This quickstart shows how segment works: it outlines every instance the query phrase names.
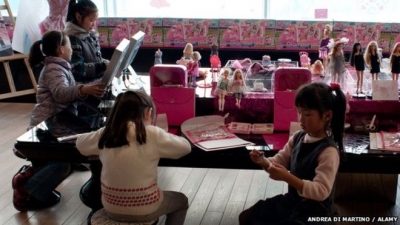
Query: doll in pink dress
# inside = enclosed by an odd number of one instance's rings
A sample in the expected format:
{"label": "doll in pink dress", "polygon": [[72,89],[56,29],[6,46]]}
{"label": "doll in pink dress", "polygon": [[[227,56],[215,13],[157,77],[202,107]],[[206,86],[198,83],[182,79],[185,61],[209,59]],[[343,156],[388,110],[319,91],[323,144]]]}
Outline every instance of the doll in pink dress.
{"label": "doll in pink dress", "polygon": [[68,13],[69,0],[48,0],[49,8],[49,14],[43,21],[39,23],[39,26],[42,36],[46,31],[51,30],[64,30],[66,22],[67,13]]}
{"label": "doll in pink dress", "polygon": [[243,73],[241,69],[236,69],[234,72],[233,76],[233,80],[231,85],[231,89],[234,95],[236,102],[236,106],[239,108],[241,108],[241,102],[243,95],[244,92],[246,88],[243,76]]}
{"label": "doll in pink dress", "polygon": [[194,51],[193,54],[193,61],[189,61],[187,64],[187,66],[188,76],[192,78],[191,79],[192,87],[196,87],[198,86],[196,82],[196,77],[199,76],[200,61],[201,57],[200,53],[198,51]]}

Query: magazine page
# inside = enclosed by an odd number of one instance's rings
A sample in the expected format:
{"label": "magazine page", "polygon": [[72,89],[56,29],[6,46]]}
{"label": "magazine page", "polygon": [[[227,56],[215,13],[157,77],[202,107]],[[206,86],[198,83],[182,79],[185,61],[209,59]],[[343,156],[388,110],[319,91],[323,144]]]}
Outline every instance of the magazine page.
{"label": "magazine page", "polygon": [[197,144],[201,142],[208,141],[224,139],[228,139],[235,138],[236,136],[228,130],[226,126],[222,126],[217,124],[207,124],[209,125],[201,126],[201,127],[186,131],[186,136],[193,142],[191,143]]}
{"label": "magazine page", "polygon": [[210,116],[198,117],[192,118],[184,122],[181,127],[183,133],[194,145],[203,150],[208,151],[222,150],[226,149],[252,145],[253,143],[244,140],[238,137],[230,131],[228,127],[224,123],[224,117],[214,115]]}
{"label": "magazine page", "polygon": [[400,133],[396,132],[389,132],[381,131],[381,135],[383,146],[383,150],[389,150],[396,151],[400,151]]}

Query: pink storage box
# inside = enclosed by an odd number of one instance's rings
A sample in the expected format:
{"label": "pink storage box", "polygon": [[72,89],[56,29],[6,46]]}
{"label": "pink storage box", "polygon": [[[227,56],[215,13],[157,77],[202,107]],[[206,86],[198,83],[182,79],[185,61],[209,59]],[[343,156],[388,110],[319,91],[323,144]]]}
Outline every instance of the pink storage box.
{"label": "pink storage box", "polygon": [[312,77],[311,72],[310,70],[306,68],[296,67],[291,67],[287,68],[278,68],[274,73],[274,90],[277,91],[295,91],[302,85],[306,83],[310,83]]}
{"label": "pink storage box", "polygon": [[151,90],[151,95],[156,107],[156,113],[161,114],[165,113],[167,116],[167,121],[169,126],[179,126],[188,119],[195,117],[195,88],[171,87],[153,87]]}
{"label": "pink storage box", "polygon": [[187,87],[188,78],[187,77],[187,71],[186,67],[182,65],[168,64],[158,64],[151,67],[150,72],[150,82],[151,88],[154,87]]}
{"label": "pink storage box", "polygon": [[290,122],[298,121],[297,109],[294,104],[295,95],[298,88],[302,85],[311,82],[312,75],[310,70],[305,68],[280,68],[275,71],[274,84],[275,91],[274,94],[274,130],[281,131],[289,131],[290,126]]}

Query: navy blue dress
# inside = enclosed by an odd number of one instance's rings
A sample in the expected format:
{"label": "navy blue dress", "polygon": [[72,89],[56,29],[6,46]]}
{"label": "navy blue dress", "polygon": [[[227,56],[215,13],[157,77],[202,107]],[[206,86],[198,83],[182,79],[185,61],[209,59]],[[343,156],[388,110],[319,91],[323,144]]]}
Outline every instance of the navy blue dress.
{"label": "navy blue dress", "polygon": [[396,73],[396,74],[400,73],[400,56],[398,56],[392,55],[393,60],[392,63],[391,71],[392,73]]}
{"label": "navy blue dress", "polygon": [[365,66],[364,59],[362,54],[358,55],[355,55],[354,58],[354,62],[356,70],[357,71],[363,71],[365,70]]}
{"label": "navy blue dress", "polygon": [[[248,224],[257,225],[268,225],[277,224],[281,222],[287,222],[284,224],[292,224],[295,222],[307,223],[307,218],[315,216],[323,217],[336,215],[336,209],[333,203],[333,197],[334,189],[331,193],[328,198],[322,201],[317,201],[301,197],[295,189],[289,185],[288,193],[279,195],[259,201],[249,209],[250,212]],[[291,155],[290,172],[301,179],[312,180],[316,176],[315,171],[316,167],[318,166],[317,159],[320,153],[330,146],[337,147],[332,137],[327,137],[313,143],[305,143],[301,141],[306,134],[302,131],[296,135],[294,142],[294,148]]]}
{"label": "navy blue dress", "polygon": [[372,55],[372,53],[370,57],[371,61],[371,68],[370,73],[380,73],[380,64],[378,55]]}

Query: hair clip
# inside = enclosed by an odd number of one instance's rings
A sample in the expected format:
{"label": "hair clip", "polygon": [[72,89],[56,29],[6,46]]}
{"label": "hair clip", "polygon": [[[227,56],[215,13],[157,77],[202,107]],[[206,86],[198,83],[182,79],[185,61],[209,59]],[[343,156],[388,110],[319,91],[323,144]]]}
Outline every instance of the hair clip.
{"label": "hair clip", "polygon": [[341,88],[339,83],[330,83],[330,87],[333,89],[340,89]]}

